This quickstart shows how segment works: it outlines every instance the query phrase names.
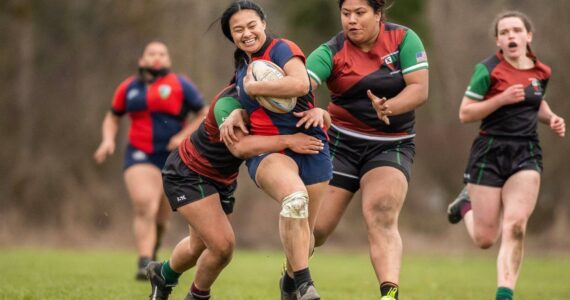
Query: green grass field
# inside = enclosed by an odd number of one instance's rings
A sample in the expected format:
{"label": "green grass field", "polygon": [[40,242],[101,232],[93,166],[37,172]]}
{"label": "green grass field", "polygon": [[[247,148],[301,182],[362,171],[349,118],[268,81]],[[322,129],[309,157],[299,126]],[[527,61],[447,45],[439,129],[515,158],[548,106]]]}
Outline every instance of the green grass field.
{"label": "green grass field", "polygon": [[[124,251],[85,251],[16,249],[0,250],[0,299],[147,299],[150,289],[148,283],[135,282],[133,278],[136,259],[132,253]],[[434,256],[405,254],[401,278],[401,299],[407,300],[482,299],[494,299],[495,279],[495,262],[492,256],[477,257],[459,256]],[[379,299],[377,284],[366,253],[318,253],[311,261],[312,275],[323,299]],[[279,277],[282,257],[279,252],[238,251],[229,267],[223,273],[213,288],[213,299],[278,299],[277,281]],[[570,299],[570,257],[560,258],[542,258],[534,256],[525,259],[523,270],[515,295],[517,300]],[[183,276],[171,299],[183,299],[190,284],[193,272],[189,271]]]}

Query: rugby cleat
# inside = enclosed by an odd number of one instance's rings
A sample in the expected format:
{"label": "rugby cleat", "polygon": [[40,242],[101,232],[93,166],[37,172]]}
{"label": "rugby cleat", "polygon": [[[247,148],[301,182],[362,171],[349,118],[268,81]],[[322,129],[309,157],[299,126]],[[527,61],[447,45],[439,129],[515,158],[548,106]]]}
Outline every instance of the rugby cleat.
{"label": "rugby cleat", "polygon": [[459,223],[462,219],[461,212],[461,207],[465,204],[469,202],[470,202],[467,187],[464,187],[457,197],[456,197],[454,201],[449,204],[447,211],[448,220],[451,224],[455,224]]}
{"label": "rugby cleat", "polygon": [[152,300],[167,300],[172,291],[172,288],[178,283],[170,284],[166,284],[165,280],[161,274],[162,263],[158,262],[150,262],[145,268],[147,276],[150,282],[152,289],[148,299]]}
{"label": "rugby cleat", "polygon": [[296,292],[297,300],[319,300],[321,299],[312,281],[310,281],[304,283],[300,285]]}

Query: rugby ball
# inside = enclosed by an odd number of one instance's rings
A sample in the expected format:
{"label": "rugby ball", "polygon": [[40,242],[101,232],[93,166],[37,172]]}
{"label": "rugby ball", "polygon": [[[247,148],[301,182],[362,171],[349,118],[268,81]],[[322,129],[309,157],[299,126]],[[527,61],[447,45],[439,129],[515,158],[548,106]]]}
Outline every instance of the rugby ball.
{"label": "rugby ball", "polygon": [[[285,76],[285,72],[277,65],[270,61],[264,60],[256,60],[251,63],[253,76],[255,81],[270,81],[280,79]],[[287,113],[293,110],[296,105],[297,99],[296,97],[288,98],[282,98],[267,96],[257,96],[256,99],[260,105],[270,111],[277,113]]]}

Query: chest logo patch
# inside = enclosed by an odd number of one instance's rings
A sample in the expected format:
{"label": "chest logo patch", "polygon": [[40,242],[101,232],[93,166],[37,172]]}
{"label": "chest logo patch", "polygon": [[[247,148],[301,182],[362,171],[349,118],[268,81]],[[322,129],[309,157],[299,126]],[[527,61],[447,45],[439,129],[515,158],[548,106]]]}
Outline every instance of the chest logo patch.
{"label": "chest logo patch", "polygon": [[166,100],[171,94],[172,90],[171,86],[164,84],[159,86],[159,93],[160,97],[162,100]]}
{"label": "chest logo patch", "polygon": [[534,90],[534,94],[537,95],[541,95],[542,93],[541,85],[539,80],[531,77],[529,79]]}
{"label": "chest logo patch", "polygon": [[147,159],[147,155],[143,152],[139,150],[137,150],[132,153],[132,158],[137,161],[142,161]]}

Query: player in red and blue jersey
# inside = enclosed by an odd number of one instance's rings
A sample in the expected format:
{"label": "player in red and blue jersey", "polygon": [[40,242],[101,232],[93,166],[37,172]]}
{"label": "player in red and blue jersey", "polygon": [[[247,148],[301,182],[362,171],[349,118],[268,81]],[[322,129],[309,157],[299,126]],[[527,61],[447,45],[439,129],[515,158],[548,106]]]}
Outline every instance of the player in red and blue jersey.
{"label": "player in red and blue jersey", "polygon": [[[151,42],[145,48],[139,61],[139,75],[130,77],[120,84],[115,93],[112,103],[111,112],[107,113],[102,126],[102,141],[94,155],[97,162],[101,163],[115,151],[115,140],[122,115],[126,114],[130,117],[129,140],[124,159],[124,179],[135,211],[134,230],[139,259],[136,279],[146,280],[144,268],[156,254],[162,233],[170,215],[167,202],[164,196],[160,171],[164,164],[170,150],[175,149],[198,125],[206,110],[202,96],[194,85],[186,77],[170,72],[171,63],[166,45],[160,42]],[[193,123],[187,124],[186,119],[190,112],[194,112],[196,116]]]}
{"label": "player in red and blue jersey", "polygon": [[398,217],[407,192],[415,150],[414,110],[427,100],[428,90],[428,61],[422,42],[414,31],[403,26],[384,21],[386,0],[339,0],[339,6],[343,30],[311,53],[306,61],[313,86],[326,83],[332,99],[328,107],[332,120],[332,125],[328,132],[334,174],[327,193],[327,201],[323,202],[315,227],[316,246],[322,245],[337,225],[356,191],[362,189],[362,209],[364,220],[367,226],[371,260],[379,283],[382,299],[398,299],[398,286],[402,252],[402,243],[398,228]]}
{"label": "player in red and blue jersey", "polygon": [[162,172],[165,191],[173,210],[177,210],[189,224],[189,236],[180,241],[173,251],[169,260],[162,263],[152,262],[146,267],[151,282],[153,299],[167,299],[182,273],[197,264],[197,271],[189,294],[186,299],[209,299],[211,286],[224,267],[230,262],[235,244],[235,236],[227,215],[232,213],[235,200],[233,194],[237,185],[236,180],[239,168],[244,158],[254,156],[264,152],[289,150],[302,154],[318,154],[323,146],[322,140],[300,133],[290,135],[266,136],[238,136],[238,142],[233,143],[231,152],[220,139],[220,127],[231,111],[240,106],[234,83],[217,95],[210,104],[211,109],[197,130],[180,145],[179,149],[172,152],[169,156]]}
{"label": "player in red and blue jersey", "polygon": [[494,25],[496,41],[499,51],[475,66],[475,70],[460,107],[459,116],[462,123],[481,121],[480,134],[474,141],[464,176],[467,187],[448,208],[448,218],[451,223],[457,223],[463,218],[470,237],[479,248],[488,249],[501,237],[500,249],[497,261],[498,287],[496,293],[496,300],[512,300],[523,257],[523,243],[528,220],[534,209],[538,197],[542,167],[542,154],[536,129],[539,122],[549,125],[553,132],[562,137],[565,133],[565,121],[552,112],[544,97],[552,70],[536,58],[529,47],[533,37],[531,22],[526,15],[516,11],[499,14]]}
{"label": "player in red and blue jersey", "polygon": [[[317,155],[301,155],[290,151],[270,152],[248,159],[247,164],[250,176],[260,188],[280,204],[282,208],[279,220],[280,237],[288,263],[287,272],[291,283],[294,277],[293,289],[298,299],[320,299],[312,281],[308,265],[308,255],[310,251],[312,230],[317,211],[332,172],[325,131],[319,127],[296,126],[300,120],[299,116],[314,106],[303,53],[293,42],[266,34],[266,19],[262,8],[250,1],[238,1],[233,3],[226,9],[221,18],[222,33],[237,47],[234,55],[239,101],[249,116],[252,135],[272,136],[302,132],[324,141],[324,149]],[[273,62],[284,70],[286,76],[274,81],[254,81],[250,62],[258,59],[265,59]],[[265,109],[255,100],[255,96],[269,96],[286,98],[299,97],[293,112],[278,114]]]}

